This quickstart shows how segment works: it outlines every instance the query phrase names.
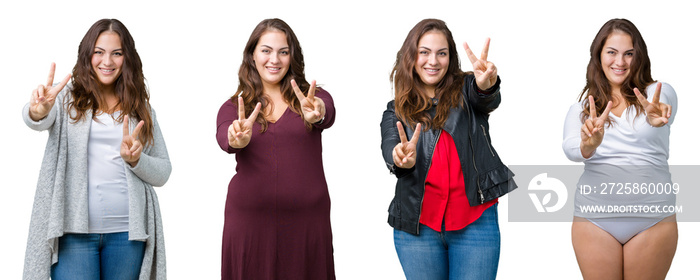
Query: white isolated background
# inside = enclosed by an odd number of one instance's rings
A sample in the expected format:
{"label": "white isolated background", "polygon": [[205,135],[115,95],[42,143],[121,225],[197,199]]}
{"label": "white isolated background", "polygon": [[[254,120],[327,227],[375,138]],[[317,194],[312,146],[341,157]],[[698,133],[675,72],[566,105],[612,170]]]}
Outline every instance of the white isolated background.
{"label": "white isolated background", "polygon": [[[698,117],[692,104],[700,104],[696,85],[700,57],[696,49],[700,42],[695,31],[700,25],[696,9],[687,1],[283,1],[4,1],[0,6],[0,80],[4,97],[0,110],[3,126],[2,146],[0,213],[2,220],[0,260],[0,279],[20,279],[36,182],[47,135],[30,130],[22,122],[20,112],[36,85],[45,82],[51,61],[57,63],[56,82],[70,72],[76,60],[78,44],[90,25],[100,18],[118,18],[129,28],[141,56],[152,99],[174,168],[168,184],[157,189],[164,221],[169,279],[220,279],[220,249],[227,184],[234,173],[235,157],[220,150],[215,140],[215,121],[219,106],[235,92],[242,50],[254,26],[264,18],[280,17],[294,29],[304,49],[307,79],[315,79],[333,95],[337,111],[336,125],[323,133],[325,170],[331,198],[336,271],[338,279],[403,279],[403,274],[394,250],[392,229],[386,224],[388,204],[393,196],[395,179],[386,169],[381,156],[379,124],[386,102],[393,98],[389,76],[396,54],[409,30],[423,18],[441,18],[450,26],[458,46],[463,70],[472,68],[460,46],[466,40],[478,55],[487,36],[492,38],[489,59],[495,63],[502,80],[503,102],[490,119],[493,142],[504,162],[510,165],[571,164],[560,149],[564,116],[584,85],[589,46],[599,28],[610,18],[626,17],[638,26],[648,45],[654,78],[672,84],[680,101],[671,139],[671,164],[700,164],[700,157],[696,142]],[[570,223],[508,223],[508,196],[499,205],[502,242],[498,279],[581,279],[570,240]],[[700,223],[681,222],[679,228],[678,249],[667,279],[687,279],[695,275],[698,262]]]}

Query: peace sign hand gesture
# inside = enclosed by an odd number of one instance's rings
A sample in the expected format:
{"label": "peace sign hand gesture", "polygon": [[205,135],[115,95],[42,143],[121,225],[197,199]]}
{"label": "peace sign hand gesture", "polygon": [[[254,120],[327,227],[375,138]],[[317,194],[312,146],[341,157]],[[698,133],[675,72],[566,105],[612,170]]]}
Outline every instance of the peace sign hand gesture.
{"label": "peace sign hand gesture", "polygon": [[637,88],[633,89],[635,94],[645,111],[647,116],[647,122],[651,125],[655,127],[660,127],[668,123],[672,110],[671,106],[660,102],[659,103],[662,84],[659,82],[657,86],[651,103],[645,98]]}
{"label": "peace sign hand gesture", "polygon": [[133,167],[137,165],[143,148],[143,146],[139,139],[138,141],[138,136],[143,125],[144,125],[144,121],[142,120],[139,122],[131,134],[129,134],[129,117],[124,115],[123,122],[123,136],[120,154],[124,161],[131,165]]}
{"label": "peace sign hand gesture", "polygon": [[307,96],[305,96],[298,86],[296,82],[292,78],[291,84],[297,97],[300,102],[301,107],[304,119],[308,122],[313,124],[321,121],[325,115],[325,104],[321,98],[315,97],[316,86],[316,82],[315,80],[311,82]]}
{"label": "peace sign hand gesture", "polygon": [[487,60],[490,43],[490,38],[487,38],[483,49],[480,58],[476,57],[465,41],[463,45],[468,57],[472,64],[475,77],[478,88],[482,90],[487,90],[493,86],[497,81],[497,69],[495,65],[491,62]]}
{"label": "peace sign hand gesture", "polygon": [[65,86],[70,80],[72,74],[68,74],[57,86],[53,87],[53,83],[55,70],[55,63],[52,62],[46,85],[39,85],[33,92],[30,100],[29,115],[32,120],[39,121],[48,115],[55,103],[56,96]]}
{"label": "peace sign hand gesture", "polygon": [[243,98],[239,96],[238,101],[238,119],[233,121],[228,130],[228,138],[229,146],[237,149],[241,149],[245,147],[249,144],[252,134],[252,129],[256,119],[261,107],[261,103],[259,101],[251,114],[248,118],[245,118],[245,109],[244,105]]}
{"label": "peace sign hand gesture", "polygon": [[586,158],[590,158],[595,150],[602,142],[604,134],[604,126],[608,116],[612,108],[612,101],[609,101],[604,111],[599,118],[596,113],[595,101],[592,95],[589,95],[589,118],[585,120],[581,128],[581,149],[582,155]]}
{"label": "peace sign hand gesture", "polygon": [[396,145],[392,152],[393,159],[395,165],[406,169],[410,169],[415,165],[417,156],[416,151],[417,144],[419,136],[421,132],[421,124],[419,123],[416,125],[415,132],[410,141],[408,141],[401,122],[397,122],[397,129],[398,129],[401,142]]}

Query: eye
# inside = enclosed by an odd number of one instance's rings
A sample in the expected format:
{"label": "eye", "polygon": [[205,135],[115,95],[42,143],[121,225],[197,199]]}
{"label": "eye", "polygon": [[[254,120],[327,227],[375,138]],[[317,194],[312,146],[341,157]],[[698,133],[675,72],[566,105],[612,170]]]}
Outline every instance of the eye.
{"label": "eye", "polygon": [[269,53],[270,52],[269,49],[262,49],[261,52],[264,53]]}
{"label": "eye", "polygon": [[428,53],[428,51],[422,50],[418,52],[420,53],[419,54],[423,55],[427,55]]}
{"label": "eye", "polygon": [[438,53],[438,55],[443,56],[447,56],[448,54],[448,53],[443,51],[443,52]]}
{"label": "eye", "polygon": [[99,55],[103,54],[103,52],[99,50],[94,51],[94,54],[98,54]]}
{"label": "eye", "polygon": [[635,54],[633,52],[629,52],[629,53],[624,54],[627,56],[632,56]]}
{"label": "eye", "polygon": [[122,52],[117,52],[113,53],[115,56],[122,56],[123,55]]}
{"label": "eye", "polygon": [[286,50],[279,52],[284,55],[288,55],[289,53],[289,51]]}
{"label": "eye", "polygon": [[613,55],[616,53],[613,51],[608,51],[607,54]]}

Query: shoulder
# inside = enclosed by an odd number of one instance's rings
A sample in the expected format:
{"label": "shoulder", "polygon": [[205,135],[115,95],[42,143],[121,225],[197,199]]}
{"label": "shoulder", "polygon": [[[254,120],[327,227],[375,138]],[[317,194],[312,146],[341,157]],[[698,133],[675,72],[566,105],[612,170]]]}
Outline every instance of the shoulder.
{"label": "shoulder", "polygon": [[462,73],[464,84],[466,85],[472,82],[475,78],[475,76],[473,72],[471,71],[467,71]]}
{"label": "shoulder", "polygon": [[387,109],[390,110],[394,110],[395,108],[395,100],[392,100],[388,102],[387,105]]}
{"label": "shoulder", "polygon": [[571,105],[567,113],[567,119],[571,118],[580,121],[580,116],[584,109],[584,100],[581,100]]}
{"label": "shoulder", "polygon": [[670,84],[663,82],[661,82],[657,81],[652,83],[648,86],[646,87],[645,91],[647,95],[647,99],[651,101],[652,100],[655,93],[656,88],[658,84],[661,84],[661,102],[664,102],[664,100],[672,99],[676,99],[676,94],[675,90]]}
{"label": "shoulder", "polygon": [[154,119],[156,119],[156,112],[154,108],[149,104],[151,118]]}
{"label": "shoulder", "polygon": [[569,111],[582,111],[584,107],[584,100],[583,100],[576,102],[571,105],[569,109]]}
{"label": "shoulder", "polygon": [[[55,100],[61,100],[65,103],[72,101],[73,97],[73,87],[72,83],[69,82],[58,94]],[[54,84],[55,87],[58,84]]]}
{"label": "shoulder", "polygon": [[236,104],[229,98],[221,105],[220,110],[227,109],[237,109],[237,104]]}
{"label": "shoulder", "polygon": [[217,118],[219,119],[223,118],[224,119],[229,119],[233,116],[238,116],[238,108],[237,103],[234,103],[230,98],[224,102],[223,103],[220,108],[218,112]]}
{"label": "shoulder", "polygon": [[323,88],[319,87],[316,88],[315,96],[319,97],[320,98],[332,98],[329,92]]}

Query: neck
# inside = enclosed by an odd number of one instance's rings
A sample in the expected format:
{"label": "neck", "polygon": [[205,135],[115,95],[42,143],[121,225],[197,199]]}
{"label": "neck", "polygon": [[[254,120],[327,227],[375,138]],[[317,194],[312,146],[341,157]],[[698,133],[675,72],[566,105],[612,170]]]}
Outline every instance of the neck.
{"label": "neck", "polygon": [[118,107],[119,99],[114,90],[114,88],[110,88],[106,89],[102,88],[99,93],[99,110],[108,113],[112,113],[121,109]]}
{"label": "neck", "polygon": [[428,97],[431,98],[435,98],[435,87],[433,86],[424,85],[424,90]]}
{"label": "neck", "polygon": [[269,84],[263,83],[263,93],[273,98],[277,97],[281,97],[282,95],[281,91],[281,87],[279,83],[277,84]]}

